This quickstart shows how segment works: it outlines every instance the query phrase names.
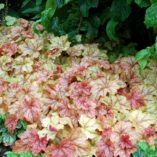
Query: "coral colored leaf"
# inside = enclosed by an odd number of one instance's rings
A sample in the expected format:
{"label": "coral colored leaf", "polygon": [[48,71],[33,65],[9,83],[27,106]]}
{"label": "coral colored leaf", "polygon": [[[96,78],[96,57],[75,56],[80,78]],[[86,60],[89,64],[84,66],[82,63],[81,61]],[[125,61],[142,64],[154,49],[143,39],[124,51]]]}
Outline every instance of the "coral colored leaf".
{"label": "coral colored leaf", "polygon": [[29,151],[32,152],[33,155],[37,155],[38,154],[46,149],[46,147],[48,140],[47,142],[47,138],[46,136],[41,138],[39,138],[39,135],[38,135],[36,130],[30,129],[29,129],[20,136],[20,140],[17,140],[14,145],[13,148],[14,151],[17,152]]}
{"label": "coral colored leaf", "polygon": [[30,123],[37,122],[39,120],[40,114],[40,105],[38,100],[34,98],[25,98],[22,105],[19,107],[19,114],[20,118],[25,120]]}
{"label": "coral colored leaf", "polygon": [[76,128],[78,129],[73,130],[71,134],[70,138],[73,142],[75,146],[76,150],[75,155],[75,157],[82,156],[89,156],[91,152],[89,151],[91,151],[91,147],[88,141],[88,138],[87,137],[80,128]]}
{"label": "coral colored leaf", "polygon": [[0,49],[0,51],[7,55],[11,56],[15,54],[16,53],[18,49],[16,44],[12,43],[5,43],[5,45],[4,43]]}
{"label": "coral colored leaf", "polygon": [[107,139],[102,139],[97,143],[96,147],[96,151],[97,157],[113,157],[114,145],[109,139],[105,140]]}
{"label": "coral colored leaf", "polygon": [[6,119],[4,124],[10,134],[13,134],[16,127],[16,126],[18,119],[16,115],[8,115],[8,117]]}
{"label": "coral colored leaf", "polygon": [[137,91],[137,89],[132,89],[134,90],[131,90],[130,94],[127,95],[128,102],[129,101],[130,101],[132,108],[136,108],[136,109],[144,105],[144,96]]}
{"label": "coral colored leaf", "polygon": [[65,139],[63,140],[62,140],[60,144],[56,145],[52,145],[47,148],[47,157],[74,157],[75,151],[75,146],[73,142],[69,140]]}
{"label": "coral colored leaf", "polygon": [[110,75],[106,75],[105,77],[92,81],[91,81],[90,85],[91,83],[92,88],[91,90],[94,97],[95,98],[104,97],[108,94],[116,94],[118,89],[123,88],[126,86],[124,82],[120,80],[118,76],[116,75],[114,76]]}

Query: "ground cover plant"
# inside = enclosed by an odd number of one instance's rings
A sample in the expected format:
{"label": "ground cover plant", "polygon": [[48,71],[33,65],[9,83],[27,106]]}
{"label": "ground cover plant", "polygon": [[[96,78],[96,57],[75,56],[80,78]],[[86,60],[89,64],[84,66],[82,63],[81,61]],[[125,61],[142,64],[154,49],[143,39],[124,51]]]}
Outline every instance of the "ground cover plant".
{"label": "ground cover plant", "polygon": [[[133,56],[127,57],[119,58],[112,64],[108,61],[107,51],[102,49],[98,48],[98,44],[77,44],[71,47],[67,35],[59,37],[45,31],[38,34],[32,32],[32,28],[33,22],[29,22],[23,19],[18,19],[14,25],[9,27],[3,26],[0,27],[0,111],[1,115],[0,124],[2,126],[0,132],[0,139],[4,138],[2,131],[4,127],[6,132],[13,136],[17,131],[17,129],[22,130],[16,137],[15,141],[10,144],[12,151],[4,154],[8,157],[66,157],[128,157],[132,156],[137,157],[141,154],[145,157],[149,155],[156,155],[157,123],[157,63],[152,59],[148,57],[148,62],[142,72],[139,65]],[[17,127],[19,121],[26,125]],[[40,24],[36,28],[42,28]]]}

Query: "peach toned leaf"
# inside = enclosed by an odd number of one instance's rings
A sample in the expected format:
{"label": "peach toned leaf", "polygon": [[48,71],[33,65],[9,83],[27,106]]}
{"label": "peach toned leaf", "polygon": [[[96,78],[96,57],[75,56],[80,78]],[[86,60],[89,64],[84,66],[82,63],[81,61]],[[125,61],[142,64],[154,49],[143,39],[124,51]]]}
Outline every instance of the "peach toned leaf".
{"label": "peach toned leaf", "polygon": [[115,75],[113,76],[109,74],[106,75],[102,78],[95,80],[91,81],[90,84],[92,88],[91,90],[92,92],[93,97],[97,99],[101,98],[99,97],[104,97],[108,94],[116,94],[118,89],[123,88],[126,86],[124,82],[119,79],[118,75]]}
{"label": "peach toned leaf", "polygon": [[86,135],[84,134],[83,133],[81,129],[79,128],[77,128],[73,130],[70,137],[69,137],[73,142],[75,146],[76,151],[75,153],[75,157],[79,157],[79,156],[83,157],[90,156],[91,152],[91,147],[88,141],[88,139]]}
{"label": "peach toned leaf", "polygon": [[96,132],[96,130],[102,131],[102,127],[101,126],[95,118],[90,118],[85,115],[81,115],[80,119],[79,120],[79,124],[80,122],[82,132],[88,137],[86,138],[92,139],[97,137],[98,135]]}
{"label": "peach toned leaf", "polygon": [[97,157],[113,157],[114,149],[114,144],[109,140],[111,139],[102,139],[97,143],[96,148],[96,153]]}
{"label": "peach toned leaf", "polygon": [[139,110],[136,110],[131,112],[130,113],[128,116],[128,118],[137,131],[141,131],[140,132],[144,130],[144,129],[149,127],[150,125],[155,124],[156,124],[156,117],[153,117],[155,116],[147,113],[145,113]]}
{"label": "peach toned leaf", "polygon": [[63,140],[59,143],[61,144],[55,145],[54,144],[49,146],[46,151],[47,157],[74,157],[75,155],[75,147],[74,143],[70,140],[66,139]]}
{"label": "peach toned leaf", "polygon": [[27,98],[29,97],[25,98],[23,101],[23,102],[22,106],[21,104],[18,110],[19,114],[19,116],[20,118],[25,120],[30,123],[33,123],[38,121],[40,117],[40,105],[38,100],[34,98]]}
{"label": "peach toned leaf", "polygon": [[19,152],[30,151],[34,154],[32,155],[36,155],[40,153],[46,149],[46,147],[48,140],[47,142],[47,138],[46,136],[41,138],[39,138],[39,137],[36,130],[32,129],[28,129],[27,131],[22,134],[21,135],[19,140],[17,140],[13,146],[13,149],[15,152]]}

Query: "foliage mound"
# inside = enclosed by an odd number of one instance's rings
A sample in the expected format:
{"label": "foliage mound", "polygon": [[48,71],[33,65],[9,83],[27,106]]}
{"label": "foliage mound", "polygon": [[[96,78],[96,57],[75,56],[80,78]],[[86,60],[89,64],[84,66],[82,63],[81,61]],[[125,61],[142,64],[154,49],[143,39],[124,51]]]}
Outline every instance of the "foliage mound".
{"label": "foliage mound", "polygon": [[141,75],[139,66],[133,57],[121,58],[117,59],[113,64],[109,63],[105,50],[100,50],[97,44],[80,44],[70,47],[70,43],[65,36],[57,37],[52,34],[44,32],[39,35],[32,33],[31,27],[32,23],[19,18],[15,26],[7,27],[0,27],[0,112],[3,114],[7,113],[11,116],[5,120],[5,125],[8,130],[13,133],[18,119],[26,121],[28,125],[26,131],[22,133],[12,146],[13,151],[17,153],[28,151],[35,155],[42,154],[48,157],[89,157],[93,156],[102,157],[128,157],[136,151],[136,145],[139,140],[145,141],[150,145],[156,144],[153,142],[157,137],[157,78],[157,65],[153,60],[149,60],[148,64]]}

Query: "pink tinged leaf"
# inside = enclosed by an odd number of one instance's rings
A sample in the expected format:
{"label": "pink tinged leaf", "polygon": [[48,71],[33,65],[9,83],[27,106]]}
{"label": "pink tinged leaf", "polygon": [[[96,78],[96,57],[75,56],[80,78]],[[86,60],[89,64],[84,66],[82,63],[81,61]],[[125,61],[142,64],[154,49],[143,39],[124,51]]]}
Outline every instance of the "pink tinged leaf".
{"label": "pink tinged leaf", "polygon": [[110,137],[112,132],[112,128],[105,128],[102,133],[103,138],[109,138]]}
{"label": "pink tinged leaf", "polygon": [[5,53],[6,54],[10,56],[14,55],[17,51],[18,49],[16,44],[12,43],[5,43],[5,45],[4,43],[0,49],[0,51]]}
{"label": "pink tinged leaf", "polygon": [[22,105],[20,106],[18,111],[19,111],[20,118],[25,120],[30,123],[33,123],[38,121],[40,116],[40,105],[37,99],[33,98],[25,98]]}
{"label": "pink tinged leaf", "polygon": [[139,93],[138,92],[136,89],[132,89],[134,90],[131,90],[130,94],[128,95],[127,96],[128,101],[130,101],[132,107],[137,109],[144,105],[144,99],[143,95],[142,95]]}
{"label": "pink tinged leaf", "polygon": [[117,91],[119,95],[126,96],[127,93],[125,88],[121,88]]}
{"label": "pink tinged leaf", "polygon": [[8,115],[7,119],[6,119],[4,124],[10,134],[13,134],[16,127],[16,126],[18,119],[16,115]]}
{"label": "pink tinged leaf", "polygon": [[96,148],[96,153],[97,157],[113,157],[114,146],[112,142],[111,143],[110,139],[102,139],[97,143]]}
{"label": "pink tinged leaf", "polygon": [[57,132],[58,130],[54,127],[50,125],[49,128],[48,126],[49,131],[53,132]]}
{"label": "pink tinged leaf", "polygon": [[122,149],[130,149],[134,147],[130,140],[130,139],[129,135],[121,135],[119,144]]}
{"label": "pink tinged leaf", "polygon": [[99,62],[98,62],[100,66],[101,67],[105,69],[110,69],[110,66],[109,62],[103,60],[99,60]]}
{"label": "pink tinged leaf", "polygon": [[33,129],[28,129],[27,131],[23,133],[20,137],[20,140],[17,140],[14,145],[13,148],[14,151],[17,152],[29,151],[33,153],[33,155],[36,155],[40,153],[45,150],[48,142],[47,139],[47,137],[45,136],[41,138],[39,136],[37,133],[37,131]]}
{"label": "pink tinged leaf", "polygon": [[47,148],[47,156],[50,157],[74,157],[75,155],[74,156],[75,152],[75,147],[74,143],[70,140],[64,139],[64,141],[63,139],[59,145],[52,145]]}
{"label": "pink tinged leaf", "polygon": [[72,83],[70,87],[70,95],[72,98],[77,100],[79,98],[86,97],[90,95],[90,87],[88,83],[89,82],[84,81],[82,82],[78,82],[80,83],[76,82]]}
{"label": "pink tinged leaf", "polygon": [[47,136],[45,136],[41,138],[40,139],[37,133],[36,136],[35,135],[34,140],[31,145],[31,153],[32,151],[33,155],[36,155],[40,153],[45,150],[46,150],[47,143],[48,141],[47,140]]}
{"label": "pink tinged leaf", "polygon": [[145,128],[144,130],[144,134],[149,137],[154,135],[154,130],[151,128]]}

